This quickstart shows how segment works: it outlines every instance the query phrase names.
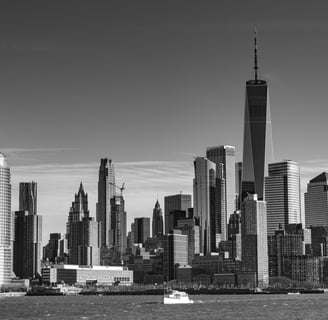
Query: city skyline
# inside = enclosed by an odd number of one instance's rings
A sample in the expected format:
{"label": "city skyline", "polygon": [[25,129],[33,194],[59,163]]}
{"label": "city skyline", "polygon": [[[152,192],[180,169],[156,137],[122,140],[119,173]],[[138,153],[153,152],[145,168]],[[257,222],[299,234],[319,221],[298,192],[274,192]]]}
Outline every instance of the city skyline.
{"label": "city skyline", "polygon": [[[44,240],[52,232],[63,232],[72,194],[81,180],[89,195],[90,215],[96,216],[97,174],[100,158],[107,157],[114,160],[118,186],[126,182],[124,194],[129,226],[134,217],[150,216],[157,197],[163,209],[164,196],[180,193],[192,194],[193,156],[205,156],[206,148],[215,145],[232,145],[236,147],[236,161],[241,161],[245,81],[251,78],[253,63],[253,28],[257,26],[261,77],[270,85],[271,118],[276,161],[290,159],[300,164],[302,184],[302,203],[307,182],[328,168],[328,151],[318,147],[325,143],[325,121],[328,111],[325,107],[328,46],[323,43],[328,29],[323,2],[308,8],[302,0],[297,2],[297,9],[294,13],[293,1],[281,7],[255,1],[251,4],[239,4],[238,11],[234,4],[205,2],[201,7],[197,1],[166,2],[155,7],[145,0],[125,7],[119,4],[108,4],[97,7],[82,1],[78,12],[72,2],[66,2],[65,14],[59,5],[39,6],[37,11],[33,5],[22,3],[21,11],[11,4],[4,4],[1,13],[0,43],[1,91],[0,102],[4,110],[1,122],[1,151],[6,154],[12,177],[12,210],[18,210],[18,182],[34,181],[38,183],[38,211],[44,218]],[[308,145],[306,154],[303,145]]]}

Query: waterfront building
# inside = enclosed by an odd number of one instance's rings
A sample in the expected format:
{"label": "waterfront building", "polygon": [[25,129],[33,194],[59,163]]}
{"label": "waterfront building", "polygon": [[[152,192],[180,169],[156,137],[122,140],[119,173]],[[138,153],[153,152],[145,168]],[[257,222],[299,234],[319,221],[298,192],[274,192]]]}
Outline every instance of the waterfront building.
{"label": "waterfront building", "polygon": [[101,242],[102,246],[108,247],[112,246],[113,239],[110,236],[110,230],[112,230],[111,223],[111,200],[115,194],[115,180],[114,165],[112,160],[107,158],[103,158],[100,162],[99,172],[98,189],[98,197],[96,217],[97,222],[99,222],[101,226]]}
{"label": "waterfront building", "polygon": [[328,256],[328,226],[312,226],[311,228],[310,226],[311,234],[311,242],[312,252],[313,256],[317,257],[324,256]]}
{"label": "waterfront building", "polygon": [[174,221],[178,221],[177,220],[182,217],[180,215],[177,219],[175,212],[183,211],[185,212],[184,217],[186,217],[188,210],[188,209],[192,207],[191,202],[191,195],[187,194],[183,194],[181,193],[176,195],[166,196],[164,199],[164,205],[165,227],[165,234],[168,234],[170,230],[174,229]]}
{"label": "waterfront building", "polygon": [[200,233],[200,252],[205,255],[216,251],[217,243],[216,221],[217,221],[215,204],[216,188],[216,164],[204,157],[197,157],[194,161],[194,167],[195,177],[193,181],[194,205],[194,216],[199,219]]}
{"label": "waterfront building", "polygon": [[[217,178],[220,179],[219,186],[224,180],[224,192],[221,192],[222,195],[218,195],[219,199],[217,200],[218,208],[222,208],[219,214],[220,219],[222,222],[220,226],[221,232],[220,231],[222,241],[227,239],[226,230],[227,220],[230,216],[236,209],[236,186],[235,147],[233,146],[223,145],[216,147],[211,147],[207,148],[206,155],[207,159],[217,164],[216,165]],[[223,193],[225,198],[222,198]]]}
{"label": "waterfront building", "polygon": [[0,287],[8,284],[11,282],[12,264],[12,249],[11,245],[12,238],[11,234],[12,232],[12,228],[11,201],[11,192],[10,173],[10,169],[7,163],[6,158],[1,152],[0,155],[0,204],[1,202],[0,211]]}
{"label": "waterfront building", "polygon": [[177,269],[179,266],[183,266],[188,264],[188,236],[183,234],[181,230],[171,230],[168,234],[164,236],[164,242],[163,240],[164,249],[163,264],[164,280],[168,281],[176,279],[177,273]]}
{"label": "waterfront building", "polygon": [[155,206],[153,210],[152,231],[153,238],[154,237],[158,237],[162,235],[163,235],[163,219],[162,210],[158,201],[157,199]]}
{"label": "waterfront building", "polygon": [[44,283],[53,284],[57,284],[63,282],[66,284],[75,285],[84,285],[89,284],[96,285],[105,285],[110,286],[115,284],[116,285],[129,286],[133,284],[133,271],[128,270],[128,268],[121,266],[92,266],[94,267],[74,265],[56,264],[58,265],[52,265],[49,267],[42,269],[42,279]]}
{"label": "waterfront building", "polygon": [[301,225],[297,225],[300,227],[297,229],[291,230],[291,228],[276,230],[274,235],[268,235],[268,245],[269,267],[269,273],[270,277],[290,277],[290,269],[286,268],[288,264],[287,261],[291,261],[294,257],[302,257],[304,254],[304,238],[302,230]]}
{"label": "waterfront building", "polygon": [[139,218],[135,218],[134,221],[134,243],[139,243],[144,244],[146,240],[146,239],[150,237],[150,218],[148,217],[141,217]]}
{"label": "waterfront building", "polygon": [[269,172],[269,176],[265,178],[265,199],[267,203],[267,229],[268,235],[274,235],[276,229],[284,229],[289,224],[297,224],[301,223],[301,203],[300,180],[300,170],[298,164],[290,160],[285,160],[283,161],[269,164],[268,168]]}
{"label": "waterfront building", "polygon": [[30,215],[28,211],[15,211],[15,235],[13,253],[13,268],[14,272],[17,277],[26,279],[35,277],[36,275],[41,273],[41,261],[42,255],[41,251],[42,231],[42,216],[38,215]]}
{"label": "waterfront building", "polygon": [[324,172],[312,179],[310,181],[307,186],[307,191],[304,195],[305,199],[305,227],[318,226],[328,226],[328,173]]}
{"label": "waterfront building", "polygon": [[19,205],[20,211],[15,211],[15,222],[14,224],[15,232],[13,254],[13,269],[16,276],[20,278],[32,278],[41,273],[41,262],[42,254],[41,250],[42,236],[42,216],[37,215],[37,184],[34,182],[25,182],[19,184]]}
{"label": "waterfront building", "polygon": [[242,182],[241,201],[249,194],[258,194],[258,200],[264,200],[264,177],[268,175],[268,164],[273,162],[273,148],[269,100],[269,91],[267,82],[258,78],[257,48],[256,35],[255,33],[254,62],[254,79],[246,82],[246,96],[245,103],[244,126],[243,156],[242,173]]}
{"label": "waterfront building", "polygon": [[266,217],[266,202],[258,200],[256,194],[250,194],[242,201],[242,215],[241,219],[242,223],[242,266],[244,275],[251,274],[255,274],[255,281],[254,285],[258,287],[265,287],[268,285],[269,281],[268,259]]}

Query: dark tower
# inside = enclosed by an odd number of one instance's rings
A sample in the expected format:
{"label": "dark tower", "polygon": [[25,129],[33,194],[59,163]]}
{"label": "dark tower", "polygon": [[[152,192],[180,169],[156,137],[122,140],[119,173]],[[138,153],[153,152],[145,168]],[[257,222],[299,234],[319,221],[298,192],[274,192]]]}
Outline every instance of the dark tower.
{"label": "dark tower", "polygon": [[162,210],[158,201],[157,199],[155,206],[153,210],[152,232],[153,237],[157,237],[158,236],[163,235],[163,219]]}
{"label": "dark tower", "polygon": [[244,129],[243,157],[242,178],[242,192],[241,202],[247,194],[258,194],[258,200],[264,200],[264,177],[268,175],[268,163],[273,162],[273,150],[271,124],[269,100],[268,87],[267,82],[258,78],[257,48],[256,30],[254,36],[254,80],[250,80],[246,82],[246,97],[245,106]]}

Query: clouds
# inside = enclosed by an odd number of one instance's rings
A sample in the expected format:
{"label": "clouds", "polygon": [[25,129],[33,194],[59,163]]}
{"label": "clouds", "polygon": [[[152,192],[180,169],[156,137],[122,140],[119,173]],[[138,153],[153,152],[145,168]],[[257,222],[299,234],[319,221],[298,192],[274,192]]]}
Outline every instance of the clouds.
{"label": "clouds", "polygon": [[[43,217],[43,243],[47,243],[50,232],[64,232],[70,205],[74,199],[74,195],[78,190],[81,180],[89,197],[89,208],[91,216],[96,216],[97,191],[99,162],[80,163],[68,164],[57,163],[16,165],[11,167],[13,196],[12,209],[18,210],[18,188],[19,182],[35,180],[38,184],[38,211]],[[151,216],[157,196],[163,208],[163,196],[179,193],[181,191],[185,193],[192,193],[193,166],[191,161],[137,161],[135,162],[114,162],[116,182],[119,187],[125,181],[126,187],[124,194],[128,219],[128,227],[136,216]]]}

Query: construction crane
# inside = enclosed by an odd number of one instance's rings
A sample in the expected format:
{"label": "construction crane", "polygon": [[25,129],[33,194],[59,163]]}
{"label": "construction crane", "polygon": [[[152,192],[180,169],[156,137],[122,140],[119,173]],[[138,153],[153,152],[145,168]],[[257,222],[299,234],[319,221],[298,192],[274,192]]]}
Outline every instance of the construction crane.
{"label": "construction crane", "polygon": [[116,188],[120,189],[120,193],[121,197],[123,194],[123,190],[125,190],[125,184],[124,182],[120,188],[118,185],[117,185],[111,182],[109,184],[115,187]]}

